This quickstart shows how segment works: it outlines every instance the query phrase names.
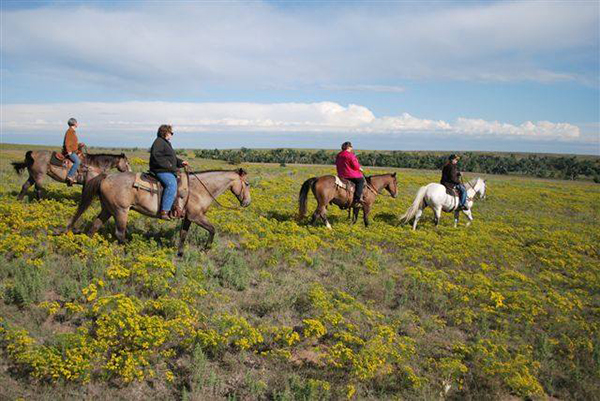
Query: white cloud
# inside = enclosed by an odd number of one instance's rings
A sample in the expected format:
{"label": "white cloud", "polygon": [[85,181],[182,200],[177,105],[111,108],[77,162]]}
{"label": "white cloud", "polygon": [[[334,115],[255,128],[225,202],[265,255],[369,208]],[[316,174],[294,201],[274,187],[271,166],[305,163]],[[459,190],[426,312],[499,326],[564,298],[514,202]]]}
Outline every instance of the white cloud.
{"label": "white cloud", "polygon": [[82,130],[90,133],[119,135],[131,133],[154,132],[160,124],[169,123],[173,125],[176,132],[191,132],[285,133],[289,135],[307,133],[344,133],[401,135],[419,133],[443,135],[457,135],[473,137],[485,137],[576,140],[580,138],[580,129],[576,126],[568,123],[536,122],[527,121],[520,125],[460,117],[454,122],[418,118],[406,113],[395,116],[376,117],[367,107],[352,104],[346,107],[334,102],[261,104],[257,103],[188,103],[166,102],[121,102],[117,103],[83,102],[79,103],[40,104],[15,104],[2,106],[2,129],[5,134],[16,135],[20,132],[46,134],[63,130],[67,119],[72,116],[78,118]]}
{"label": "white cloud", "polygon": [[[85,6],[63,6],[3,11],[2,51],[7,68],[68,80],[74,76],[91,83],[122,84],[121,89],[184,86],[202,87],[208,85],[259,87],[310,85],[367,90],[397,90],[395,86],[380,84],[406,78],[423,78],[498,81],[530,80],[544,82],[575,80],[597,82],[597,58],[599,18],[599,5],[595,2],[512,2],[453,5],[415,5],[410,3],[340,4],[335,7],[282,7],[262,2],[188,3],[137,3],[135,8],[126,6],[107,8],[96,7],[93,2]],[[590,59],[580,59],[586,53]]]}

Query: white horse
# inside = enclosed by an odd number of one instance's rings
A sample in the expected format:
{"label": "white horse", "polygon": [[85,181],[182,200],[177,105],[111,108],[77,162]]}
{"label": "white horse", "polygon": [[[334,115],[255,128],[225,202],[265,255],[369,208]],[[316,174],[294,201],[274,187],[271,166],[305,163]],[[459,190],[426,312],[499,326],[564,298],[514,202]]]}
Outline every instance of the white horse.
{"label": "white horse", "polygon": [[[433,209],[435,216],[434,220],[437,227],[439,223],[442,210],[446,212],[454,212],[454,226],[457,227],[459,219],[460,210],[458,208],[460,202],[459,197],[446,194],[446,189],[443,185],[435,183],[431,183],[420,188],[417,193],[413,203],[404,215],[400,217],[402,223],[407,223],[413,219],[413,230],[416,230],[417,224],[425,208],[429,206]],[[473,220],[471,210],[476,194],[482,199],[485,199],[486,184],[484,179],[477,178],[468,182],[465,186],[467,190],[467,198],[466,207],[463,211],[469,220],[466,226],[469,226]]]}

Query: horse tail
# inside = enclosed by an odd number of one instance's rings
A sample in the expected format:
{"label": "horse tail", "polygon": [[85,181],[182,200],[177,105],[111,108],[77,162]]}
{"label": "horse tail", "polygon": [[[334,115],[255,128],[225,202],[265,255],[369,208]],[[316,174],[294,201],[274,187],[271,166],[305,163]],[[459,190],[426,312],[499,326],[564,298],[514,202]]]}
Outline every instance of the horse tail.
{"label": "horse tail", "polygon": [[299,216],[298,214],[299,219],[304,218],[306,214],[307,208],[307,201],[308,193],[318,178],[313,177],[306,180],[303,184],[300,191],[299,196]]}
{"label": "horse tail", "polygon": [[418,210],[425,207],[424,197],[428,186],[422,186],[417,192],[416,196],[412,204],[406,212],[405,214],[400,217],[401,222],[405,224],[412,220],[415,216]]}
{"label": "horse tail", "polygon": [[99,195],[102,182],[107,177],[107,173],[101,173],[84,184],[81,199],[79,203],[78,208],[75,214],[71,219],[66,230],[69,231],[74,227],[76,223],[83,214],[90,206],[95,197]]}
{"label": "horse tail", "polygon": [[34,161],[32,157],[32,152],[31,150],[26,152],[25,156],[25,160],[22,162],[13,162],[11,163],[15,170],[19,176],[23,171],[24,169],[30,167],[33,163]]}

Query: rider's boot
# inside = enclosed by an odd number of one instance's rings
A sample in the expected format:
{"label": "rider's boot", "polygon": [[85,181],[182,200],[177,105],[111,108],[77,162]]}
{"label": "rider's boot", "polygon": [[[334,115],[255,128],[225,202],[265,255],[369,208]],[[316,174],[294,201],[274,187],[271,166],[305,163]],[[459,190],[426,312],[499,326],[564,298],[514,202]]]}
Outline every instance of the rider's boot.
{"label": "rider's boot", "polygon": [[171,220],[171,217],[169,215],[169,211],[161,210],[158,217],[163,220],[167,220],[167,221]]}

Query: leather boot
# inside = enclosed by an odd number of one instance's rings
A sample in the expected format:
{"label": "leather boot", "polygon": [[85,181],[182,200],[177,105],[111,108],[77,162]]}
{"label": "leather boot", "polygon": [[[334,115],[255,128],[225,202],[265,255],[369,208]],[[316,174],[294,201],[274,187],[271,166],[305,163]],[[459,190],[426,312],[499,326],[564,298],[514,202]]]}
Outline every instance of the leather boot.
{"label": "leather boot", "polygon": [[171,218],[168,211],[160,211],[159,215],[158,217],[163,220],[167,220],[167,221],[171,220]]}

